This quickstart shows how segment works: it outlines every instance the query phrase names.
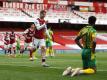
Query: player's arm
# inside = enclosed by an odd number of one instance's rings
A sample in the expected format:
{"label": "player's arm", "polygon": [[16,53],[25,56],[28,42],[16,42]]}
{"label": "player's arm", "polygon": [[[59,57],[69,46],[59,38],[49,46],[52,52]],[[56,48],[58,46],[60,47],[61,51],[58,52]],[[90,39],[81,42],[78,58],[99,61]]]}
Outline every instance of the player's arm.
{"label": "player's arm", "polygon": [[14,32],[14,36],[16,42],[16,34]]}
{"label": "player's arm", "polygon": [[50,40],[54,41],[53,31],[51,29],[51,37],[52,39]]}
{"label": "player's arm", "polygon": [[5,35],[3,38],[3,42],[6,43],[5,39]]}
{"label": "player's arm", "polygon": [[84,35],[88,34],[87,33],[87,29],[83,28],[82,28],[79,33],[75,40],[76,44],[82,49],[83,47],[81,43],[80,44],[80,39],[82,39]]}
{"label": "player's arm", "polygon": [[54,37],[52,33],[52,41],[54,41]]}
{"label": "player's arm", "polygon": [[77,36],[75,40],[76,44],[82,49],[83,47],[80,42],[80,39],[84,36]]}
{"label": "player's arm", "polygon": [[38,20],[37,19],[35,23],[34,21],[34,25],[35,25],[37,30],[39,30],[43,28],[46,28],[46,23],[45,23],[41,25],[40,24]]}
{"label": "player's arm", "polygon": [[93,41],[92,50],[93,53],[95,53],[96,43],[96,41]]}
{"label": "player's arm", "polygon": [[32,42],[34,42],[34,37],[32,37]]}
{"label": "player's arm", "polygon": [[92,52],[95,53],[96,43],[96,34],[95,32],[92,36],[92,41],[93,39],[92,46]]}
{"label": "player's arm", "polygon": [[25,33],[23,34],[24,38],[27,38],[27,35]]}
{"label": "player's arm", "polygon": [[23,34],[24,38],[27,38],[27,35],[25,34],[27,34],[29,30],[27,29],[26,29]]}

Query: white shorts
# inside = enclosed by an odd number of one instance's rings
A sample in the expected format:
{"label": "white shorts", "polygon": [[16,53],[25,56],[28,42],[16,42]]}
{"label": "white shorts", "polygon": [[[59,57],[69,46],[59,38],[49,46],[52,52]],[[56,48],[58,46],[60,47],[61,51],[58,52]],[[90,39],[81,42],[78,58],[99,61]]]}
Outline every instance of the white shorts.
{"label": "white shorts", "polygon": [[5,43],[4,45],[4,49],[9,49],[10,45],[11,44],[6,45]]}
{"label": "white shorts", "polygon": [[10,44],[10,48],[15,48],[16,47],[16,43],[12,43],[14,44]]}
{"label": "white shorts", "polygon": [[34,43],[33,41],[34,47],[35,48],[40,48],[41,46],[45,46],[45,40],[44,39],[40,39],[34,38]]}
{"label": "white shorts", "polygon": [[25,41],[24,45],[24,49],[29,49],[33,47],[33,42],[27,43]]}

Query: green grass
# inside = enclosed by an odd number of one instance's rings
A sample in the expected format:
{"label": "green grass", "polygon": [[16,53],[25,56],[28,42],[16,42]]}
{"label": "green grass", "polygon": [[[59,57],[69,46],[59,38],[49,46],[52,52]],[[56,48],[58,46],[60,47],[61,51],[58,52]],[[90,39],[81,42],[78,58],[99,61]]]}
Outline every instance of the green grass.
{"label": "green grass", "polygon": [[41,60],[39,54],[38,57],[37,55],[38,59],[34,61],[29,61],[28,59],[28,55],[24,55],[23,57],[11,58],[8,57],[3,55],[0,55],[0,80],[107,80],[107,53],[99,53],[95,54],[97,55],[97,66],[98,72],[96,74],[90,75],[86,75],[76,76],[72,78],[68,76],[66,77],[62,77],[61,75],[65,68],[69,66],[71,66],[75,68],[76,67],[82,67],[81,56],[80,54],[57,54],[56,57],[52,58],[50,56],[47,60],[47,63],[50,64],[51,67],[49,68],[45,68],[41,66]]}

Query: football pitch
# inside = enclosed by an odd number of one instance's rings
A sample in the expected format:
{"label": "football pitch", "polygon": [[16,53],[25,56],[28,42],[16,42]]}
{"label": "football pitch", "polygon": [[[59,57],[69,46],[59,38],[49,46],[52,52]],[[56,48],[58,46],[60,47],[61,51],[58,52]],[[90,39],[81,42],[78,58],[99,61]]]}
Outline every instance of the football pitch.
{"label": "football pitch", "polygon": [[103,53],[99,52],[101,53],[96,53],[97,59],[97,70],[98,70],[96,74],[90,75],[79,75],[72,78],[69,76],[64,77],[63,78],[62,73],[66,67],[71,66],[72,68],[81,67],[82,67],[81,56],[81,55],[77,53],[73,54],[74,53],[70,54],[56,54],[56,56],[54,57],[48,57],[47,59],[47,63],[51,66],[46,68],[41,66],[41,62],[40,55],[37,55],[38,60],[37,58],[35,61],[29,61],[28,56],[27,54],[26,54],[22,56],[18,56],[15,58],[11,58],[2,54],[0,56],[0,80],[107,80],[107,53],[105,52]]}

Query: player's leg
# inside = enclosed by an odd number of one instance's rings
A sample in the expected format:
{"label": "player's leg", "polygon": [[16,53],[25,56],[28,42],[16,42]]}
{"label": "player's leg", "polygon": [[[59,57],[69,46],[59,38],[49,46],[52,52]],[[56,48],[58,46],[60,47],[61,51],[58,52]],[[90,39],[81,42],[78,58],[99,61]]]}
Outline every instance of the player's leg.
{"label": "player's leg", "polygon": [[9,45],[9,51],[11,57],[12,54],[12,44]]}
{"label": "player's leg", "polygon": [[9,57],[10,55],[11,49],[10,48],[10,44],[7,45],[7,51]]}
{"label": "player's leg", "polygon": [[53,56],[51,57],[56,56],[54,54],[54,49],[53,51],[52,44],[49,48],[50,52],[50,56]]}
{"label": "player's leg", "polygon": [[53,43],[54,42],[50,41],[50,52],[51,56],[55,56],[53,48]]}
{"label": "player's leg", "polygon": [[49,47],[46,47],[46,57],[50,56],[49,55]]}
{"label": "player's leg", "polygon": [[83,74],[94,74],[95,72],[95,70],[91,68],[85,69],[77,68],[73,69],[70,67],[69,67],[63,72],[62,76],[70,75],[72,77],[76,75]]}
{"label": "player's leg", "polygon": [[52,58],[51,47],[51,42],[49,40],[48,44],[49,50],[49,56],[51,56]]}
{"label": "player's leg", "polygon": [[47,41],[46,44],[46,56],[50,56],[48,55],[52,56],[50,57],[54,56],[54,52],[52,46],[52,42],[51,41]]}
{"label": "player's leg", "polygon": [[89,67],[95,70],[95,73],[97,69],[96,66],[96,57],[94,53],[91,53],[91,60],[89,62]]}
{"label": "player's leg", "polygon": [[83,69],[85,69],[89,68],[89,63],[91,54],[90,56],[90,54],[91,50],[89,49],[83,49],[82,54],[82,59],[83,65]]}
{"label": "player's leg", "polygon": [[32,48],[31,53],[34,59],[35,56],[35,53],[39,47],[39,39],[34,38],[33,42],[32,43]]}
{"label": "player's leg", "polygon": [[13,46],[14,54],[16,54],[16,43],[13,43]]}
{"label": "player's leg", "polygon": [[36,50],[34,49],[33,42],[32,42],[30,43],[29,44],[30,49],[29,47],[30,53],[30,59],[32,60],[36,59],[35,54]]}
{"label": "player's leg", "polygon": [[38,54],[39,47],[38,45],[35,49],[34,47],[34,43],[32,42],[31,46],[33,50],[32,55],[33,55],[33,59],[38,59],[36,56],[37,52]]}
{"label": "player's leg", "polygon": [[13,43],[11,47],[12,57],[16,57],[16,50],[15,43]]}
{"label": "player's leg", "polygon": [[62,75],[63,76],[72,75],[72,74],[76,69],[77,68],[73,68],[70,66],[71,67],[67,67],[64,71]]}
{"label": "player's leg", "polygon": [[39,43],[41,50],[42,61],[42,65],[45,67],[46,67],[50,66],[46,64],[46,53],[45,40],[44,39],[40,39],[40,43]]}
{"label": "player's leg", "polygon": [[90,49],[85,49],[85,53],[84,58],[86,59],[83,60],[84,64],[83,70],[84,69],[91,68],[95,70],[96,72],[96,65],[95,54],[91,52],[93,51]]}
{"label": "player's leg", "polygon": [[79,73],[88,74],[94,74],[95,72],[95,70],[91,68],[87,68],[89,69],[80,70]]}
{"label": "player's leg", "polygon": [[20,47],[18,46],[16,46],[16,54],[19,56],[21,56],[20,51]]}
{"label": "player's leg", "polygon": [[71,74],[71,78],[72,77],[76,75],[85,74],[94,74],[95,72],[95,70],[91,68],[86,69],[76,68],[75,71]]}
{"label": "player's leg", "polygon": [[7,46],[8,45],[4,44],[4,48],[5,56],[7,53]]}
{"label": "player's leg", "polygon": [[33,54],[32,52],[33,58],[34,59],[38,59],[36,56],[37,53],[39,49],[37,48],[38,49],[34,50]]}
{"label": "player's leg", "polygon": [[4,48],[5,54],[6,55],[7,54],[7,50],[5,49]]}
{"label": "player's leg", "polygon": [[5,55],[8,55],[9,56],[8,52],[9,54],[9,46],[10,48],[9,44],[6,45],[5,43],[4,47]]}
{"label": "player's leg", "polygon": [[71,67],[67,67],[62,74],[62,76],[67,76],[65,75],[71,74],[72,67],[71,69]]}
{"label": "player's leg", "polygon": [[7,45],[5,45],[4,50],[5,50],[5,54],[7,54],[8,56],[9,52],[9,44]]}
{"label": "player's leg", "polygon": [[21,46],[20,44],[20,54],[23,55],[24,51],[23,53],[24,49],[24,46]]}
{"label": "player's leg", "polygon": [[29,60],[33,61],[32,55],[32,51],[34,51],[29,47],[30,43],[26,43],[25,41],[24,47],[24,51],[27,50],[29,50]]}
{"label": "player's leg", "polygon": [[32,54],[33,50],[30,45],[32,44],[28,43],[25,43],[25,45],[24,50],[28,50],[29,52],[29,60],[32,61],[33,61],[33,57]]}
{"label": "player's leg", "polygon": [[29,57],[30,56],[29,60],[32,61],[34,60],[32,55],[33,51],[34,50],[30,49],[29,48],[30,53]]}
{"label": "player's leg", "polygon": [[16,45],[16,54],[17,52],[20,56],[20,45]]}
{"label": "player's leg", "polygon": [[23,54],[27,49],[28,45],[29,44],[25,42],[24,45]]}
{"label": "player's leg", "polygon": [[22,49],[20,45],[18,48],[18,51],[20,52],[18,52],[20,56],[23,56]]}
{"label": "player's leg", "polygon": [[23,54],[27,49],[28,45],[28,43],[24,42],[24,47],[20,49],[22,50],[19,52]]}
{"label": "player's leg", "polygon": [[49,46],[48,41],[45,42],[46,48],[46,57],[50,56],[49,55]]}
{"label": "player's leg", "polygon": [[81,73],[78,71],[83,70],[81,68],[78,68],[74,69],[74,70],[71,75],[72,78],[74,76]]}

